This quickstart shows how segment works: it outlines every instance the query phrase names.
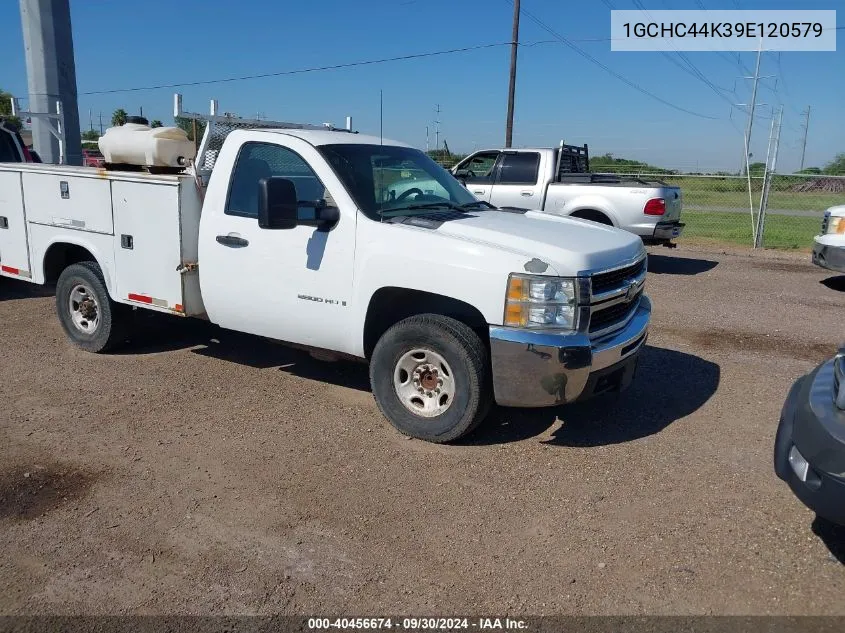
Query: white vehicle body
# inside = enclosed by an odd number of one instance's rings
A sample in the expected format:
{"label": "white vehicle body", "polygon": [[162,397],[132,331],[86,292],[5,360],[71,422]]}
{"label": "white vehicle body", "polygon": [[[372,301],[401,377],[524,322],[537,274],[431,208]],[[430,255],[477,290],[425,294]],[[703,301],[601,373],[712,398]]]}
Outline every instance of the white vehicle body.
{"label": "white vehicle body", "polygon": [[680,189],[660,182],[608,175],[584,173],[568,173],[561,169],[558,157],[562,149],[547,148],[533,149],[482,150],[474,153],[462,161],[451,170],[479,200],[484,200],[498,207],[515,207],[541,210],[554,215],[577,217],[611,225],[634,233],[648,243],[666,243],[681,235],[684,225],[680,222],[682,198]]}
{"label": "white vehicle body", "polygon": [[[638,353],[646,339],[651,307],[644,293],[645,253],[641,241],[623,231],[538,212],[510,212],[484,208],[463,211],[425,210],[404,215],[374,217],[364,211],[326,151],[405,151],[413,158],[423,155],[400,143],[339,131],[279,129],[233,131],[219,149],[207,187],[192,174],[163,175],[50,165],[0,165],[0,275],[42,284],[56,282],[74,264],[91,261],[101,272],[108,295],[93,307],[105,301],[180,315],[206,318],[222,327],[368,360],[386,330],[402,319],[419,313],[444,315],[467,324],[488,342],[494,397],[503,405],[545,406],[589,396],[607,389],[605,373],[613,373],[611,387],[623,388],[631,380]],[[571,278],[578,295],[571,328],[507,326],[503,309],[513,275],[530,275],[532,279]],[[241,185],[263,164],[258,152],[298,157],[299,172],[284,173],[284,180],[297,188],[296,227],[261,227],[255,215],[246,214],[254,190]],[[304,209],[303,200],[315,199],[332,210],[328,224],[319,211]],[[404,184],[382,186],[375,196],[390,200]],[[85,319],[71,297],[68,318]],[[61,316],[65,299],[56,294]]]}
{"label": "white vehicle body", "polygon": [[823,220],[820,234],[814,238],[814,242],[812,258],[813,263],[823,268],[837,272],[845,273],[845,204],[829,208],[826,212]]}

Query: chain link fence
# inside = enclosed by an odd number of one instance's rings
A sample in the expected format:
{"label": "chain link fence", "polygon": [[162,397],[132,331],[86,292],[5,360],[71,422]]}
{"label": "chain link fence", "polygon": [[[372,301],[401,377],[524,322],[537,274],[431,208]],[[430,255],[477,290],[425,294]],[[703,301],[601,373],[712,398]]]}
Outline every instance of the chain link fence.
{"label": "chain link fence", "polygon": [[[782,249],[808,249],[812,247],[813,237],[819,233],[824,211],[831,206],[845,204],[845,175],[795,174],[768,174],[768,197],[762,214],[761,206],[765,178],[761,175],[745,176],[729,175],[675,174],[639,172],[619,172],[619,176],[661,181],[681,188],[683,197],[683,210],[681,219],[686,225],[681,241],[718,244],[731,244],[760,247]],[[455,165],[460,158],[438,157],[436,161],[448,169]],[[762,234],[755,240],[761,216],[764,217]]]}
{"label": "chain link fence", "polygon": [[[639,177],[655,178],[681,188],[684,202],[682,220],[686,225],[682,239],[694,241],[754,246],[756,234],[762,218],[763,229],[756,241],[758,247],[785,249],[808,249],[819,232],[824,212],[829,207],[845,203],[845,176],[829,176],[805,174],[791,175],[770,174],[767,183],[763,176],[709,176],[686,174],[635,174]],[[768,187],[767,200],[762,200],[764,187]]]}

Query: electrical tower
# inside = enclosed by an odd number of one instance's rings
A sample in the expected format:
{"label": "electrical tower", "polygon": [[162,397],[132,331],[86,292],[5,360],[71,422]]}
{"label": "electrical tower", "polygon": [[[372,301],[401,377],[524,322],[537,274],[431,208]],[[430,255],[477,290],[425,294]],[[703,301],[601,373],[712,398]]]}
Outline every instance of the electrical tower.
{"label": "electrical tower", "polygon": [[811,106],[808,105],[806,111],[801,113],[803,117],[805,117],[804,123],[802,124],[803,134],[802,148],[800,166],[800,170],[798,171],[803,171],[805,163],[805,156],[811,109]]}
{"label": "electrical tower", "polygon": [[440,149],[439,145],[440,127],[440,117],[441,109],[439,104],[436,104],[435,115],[435,122],[434,120],[435,128],[435,149],[436,151]]}

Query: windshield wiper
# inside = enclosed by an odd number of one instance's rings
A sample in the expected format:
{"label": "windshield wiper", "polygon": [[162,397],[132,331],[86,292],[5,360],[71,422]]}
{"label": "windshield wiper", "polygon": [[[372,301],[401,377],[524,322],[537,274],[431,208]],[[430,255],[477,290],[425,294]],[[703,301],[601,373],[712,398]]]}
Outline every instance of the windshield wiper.
{"label": "windshield wiper", "polygon": [[423,210],[456,210],[460,211],[465,210],[460,206],[448,201],[444,201],[442,202],[436,202],[420,204],[413,204],[393,209],[383,210],[379,212],[381,216],[390,217],[400,215],[406,211]]}
{"label": "windshield wiper", "polygon": [[490,204],[489,202],[477,200],[472,202],[466,203],[461,205],[457,208],[464,209],[468,209],[476,207],[481,205],[489,209],[493,209],[496,208],[495,205]]}

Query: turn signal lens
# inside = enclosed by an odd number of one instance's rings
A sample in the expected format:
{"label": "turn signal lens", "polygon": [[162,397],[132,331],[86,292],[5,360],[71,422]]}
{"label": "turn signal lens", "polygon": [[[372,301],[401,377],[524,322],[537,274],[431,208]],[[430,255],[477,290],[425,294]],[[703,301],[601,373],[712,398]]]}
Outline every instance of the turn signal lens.
{"label": "turn signal lens", "polygon": [[570,329],[576,329],[576,288],[575,279],[543,276],[533,276],[512,274],[508,281],[504,320],[504,325],[512,327],[520,327]]}
{"label": "turn signal lens", "polygon": [[521,301],[525,299],[526,292],[528,284],[527,284],[525,279],[518,277],[513,277],[509,277],[507,297],[509,301]]}
{"label": "turn signal lens", "polygon": [[828,233],[839,234],[845,234],[845,218],[841,217],[835,217],[831,216],[828,227]]}

